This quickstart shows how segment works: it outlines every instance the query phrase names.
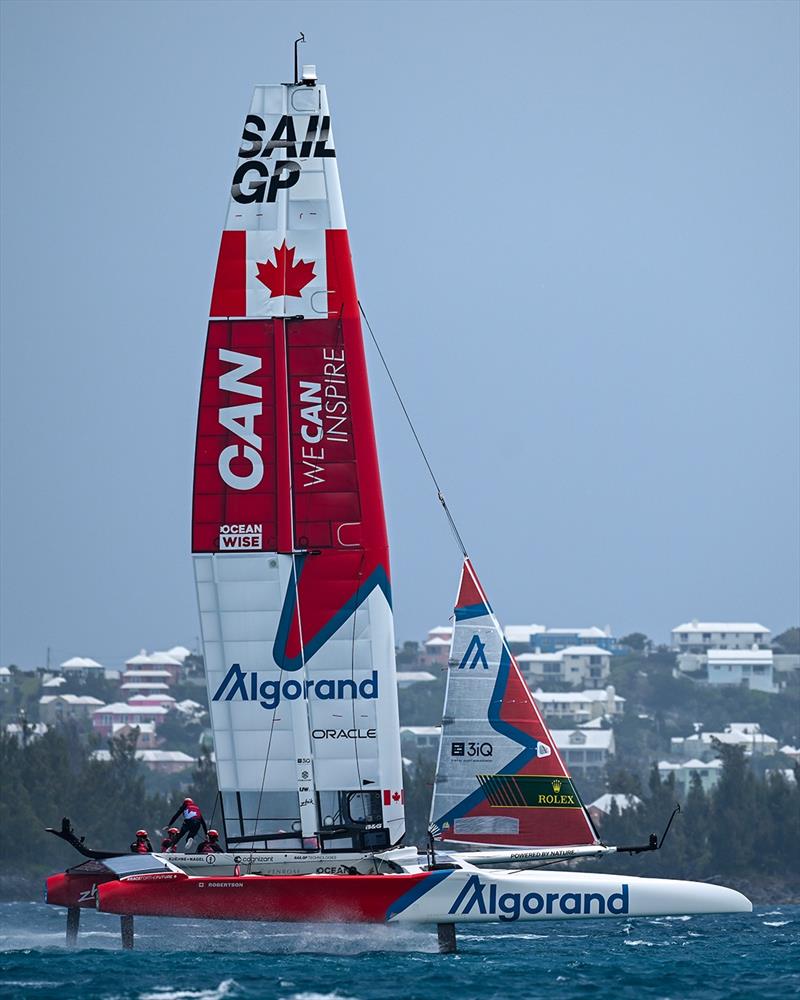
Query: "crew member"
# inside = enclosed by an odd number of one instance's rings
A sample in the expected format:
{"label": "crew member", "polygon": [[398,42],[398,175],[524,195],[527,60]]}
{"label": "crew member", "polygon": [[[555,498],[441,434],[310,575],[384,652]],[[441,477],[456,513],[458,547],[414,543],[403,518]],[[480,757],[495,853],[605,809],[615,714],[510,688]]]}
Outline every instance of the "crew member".
{"label": "crew member", "polygon": [[176,853],[177,849],[175,845],[175,838],[177,837],[179,830],[173,826],[168,829],[167,834],[162,840],[161,845],[161,853]]}
{"label": "crew member", "polygon": [[136,831],[136,839],[131,843],[130,848],[131,852],[137,854],[143,854],[152,853],[153,849],[146,830],[142,829]]}
{"label": "crew member", "polygon": [[219,833],[214,829],[208,830],[206,839],[202,841],[198,847],[197,852],[201,854],[218,853],[223,851],[223,848],[219,841]]}
{"label": "crew member", "polygon": [[200,810],[191,798],[186,798],[170,820],[170,824],[174,823],[177,818],[182,815],[183,819],[182,826],[173,840],[175,846],[186,833],[186,848],[189,848],[201,827],[206,835],[208,834],[207,826]]}

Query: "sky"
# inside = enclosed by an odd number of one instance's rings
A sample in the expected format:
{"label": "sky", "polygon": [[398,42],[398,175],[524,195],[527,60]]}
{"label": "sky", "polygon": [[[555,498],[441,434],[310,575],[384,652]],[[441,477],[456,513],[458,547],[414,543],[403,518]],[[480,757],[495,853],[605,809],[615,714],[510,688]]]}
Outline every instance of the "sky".
{"label": "sky", "polygon": [[[293,38],[305,32],[302,56],[327,84],[359,292],[482,580],[502,623],[611,626],[618,636],[636,629],[665,642],[672,627],[689,619],[760,621],[777,632],[799,621],[798,440],[800,5],[793,2],[505,3],[5,2],[2,17],[2,352],[1,663],[33,667],[83,654],[113,667],[140,649],[196,644],[199,631],[189,549],[191,481],[197,399],[210,291],[231,173],[253,85],[290,79]],[[370,345],[371,381],[390,535],[397,639],[419,639],[451,614],[460,557],[396,401]]]}

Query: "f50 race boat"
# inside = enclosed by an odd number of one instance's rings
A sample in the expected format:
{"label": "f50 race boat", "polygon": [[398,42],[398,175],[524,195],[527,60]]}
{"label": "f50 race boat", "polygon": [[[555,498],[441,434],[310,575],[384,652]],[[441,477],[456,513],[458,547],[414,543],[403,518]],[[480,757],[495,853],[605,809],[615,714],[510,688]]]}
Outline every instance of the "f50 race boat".
{"label": "f50 race boat", "polygon": [[698,883],[543,869],[558,862],[658,848],[658,840],[627,848],[603,845],[504,638],[502,631],[465,550],[455,611],[428,854],[400,846],[405,829],[388,544],[362,332],[327,94],[310,66],[293,83],[256,87],[242,135],[214,281],[201,388],[195,460],[192,545],[226,853],[206,855],[97,856],[47,881],[47,902],[69,908],[68,934],[74,939],[81,906],[123,915],[123,942],[131,946],[134,914],[276,921],[436,922],[443,951],[455,949],[455,922],[544,920],[751,910],[745,897],[727,888]]}

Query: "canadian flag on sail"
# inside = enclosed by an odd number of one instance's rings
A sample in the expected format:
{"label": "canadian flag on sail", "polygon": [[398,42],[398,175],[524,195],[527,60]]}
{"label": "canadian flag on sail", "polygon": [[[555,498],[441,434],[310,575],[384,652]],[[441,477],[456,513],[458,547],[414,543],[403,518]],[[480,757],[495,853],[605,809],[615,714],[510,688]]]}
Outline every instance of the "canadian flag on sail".
{"label": "canadian flag on sail", "polygon": [[211,317],[237,317],[304,316],[310,318],[326,318],[328,313],[326,242],[324,230],[295,231],[285,234],[272,231],[226,230],[222,235],[211,305]]}
{"label": "canadian flag on sail", "polygon": [[384,806],[397,805],[404,805],[404,790],[394,791],[386,789],[383,792],[383,802]]}

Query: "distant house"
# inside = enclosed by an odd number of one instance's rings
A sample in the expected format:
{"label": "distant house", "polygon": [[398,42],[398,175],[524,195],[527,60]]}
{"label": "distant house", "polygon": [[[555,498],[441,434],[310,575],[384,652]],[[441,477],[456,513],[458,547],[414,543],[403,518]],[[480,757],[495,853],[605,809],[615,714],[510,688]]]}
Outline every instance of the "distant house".
{"label": "distant house", "polygon": [[23,723],[13,722],[6,724],[5,728],[6,736],[18,743],[32,742],[42,737],[47,732],[48,727],[44,722],[30,723]]}
{"label": "distant house", "polygon": [[436,677],[428,671],[397,671],[396,676],[397,683],[399,688],[407,688],[414,684],[435,682]]}
{"label": "distant house", "polygon": [[614,734],[612,729],[578,728],[573,730],[551,730],[551,734],[562,758],[571,774],[584,778],[601,774],[609,759],[615,752]]}
{"label": "distant house", "polygon": [[532,694],[544,717],[550,719],[572,718],[579,722],[600,718],[604,716],[612,718],[621,716],[624,710],[625,699],[615,693],[614,687],[610,685],[603,690],[587,689],[582,691],[552,692],[536,689]]}
{"label": "distant house", "polygon": [[709,760],[716,755],[715,741],[724,745],[739,746],[743,748],[746,755],[772,755],[778,751],[778,740],[762,731],[758,723],[730,723],[723,732],[698,732],[685,737],[673,737],[670,741],[671,753],[686,760],[697,758]]}
{"label": "distant house", "polygon": [[63,676],[86,682],[89,678],[105,679],[105,669],[99,662],[87,657],[80,657],[76,656],[69,659],[60,664],[59,669]]}
{"label": "distant house", "polygon": [[[144,749],[135,751],[135,759],[142,762],[150,770],[161,773],[178,773],[187,769],[195,763],[195,759],[182,751]],[[93,751],[92,756],[95,760],[106,762],[110,761],[111,757],[110,750],[101,750]]]}
{"label": "distant house", "polygon": [[446,626],[439,626],[430,630],[426,639],[423,643],[425,664],[446,666],[448,662],[452,633],[452,627]]}
{"label": "distant house", "polygon": [[754,648],[748,649],[709,649],[706,655],[707,677],[709,685],[742,685],[751,689],[769,693],[776,693],[778,688],[773,679],[773,654],[771,649]]}
{"label": "distant house", "polygon": [[707,792],[715,786],[720,779],[723,765],[721,760],[715,759],[705,761],[698,759],[691,759],[682,763],[672,763],[664,760],[658,763],[658,772],[663,782],[670,774],[674,775],[676,790],[683,796],[687,795],[696,774],[700,779],[703,790]]}
{"label": "distant house", "polygon": [[98,698],[65,693],[43,695],[39,700],[39,715],[41,720],[50,725],[63,723],[67,721],[88,722],[95,711],[104,706],[104,702]]}
{"label": "distant house", "polygon": [[604,629],[597,626],[562,628],[550,628],[540,625],[533,624],[528,626],[522,625],[509,625],[504,630],[505,637],[513,654],[532,652],[553,653],[577,646],[588,646],[599,647],[608,653],[617,643],[609,628]]}
{"label": "distant house", "polygon": [[400,726],[401,746],[404,754],[410,751],[431,750],[438,749],[441,733],[441,726]]}
{"label": "distant house", "polygon": [[137,740],[136,745],[137,749],[156,749],[159,741],[156,732],[155,723],[140,723],[135,726],[128,723],[112,723],[112,729],[111,736],[115,738],[122,735],[137,733]]}
{"label": "distant house", "polygon": [[[151,654],[142,649],[138,654],[125,661],[125,672],[123,679],[130,673],[147,674],[159,673],[162,680],[166,680],[169,685],[173,684],[180,679],[183,661],[170,653],[158,651]],[[183,647],[175,647],[179,649],[183,654]],[[189,655],[187,651],[183,657]]]}
{"label": "distant house", "polygon": [[606,649],[595,645],[567,646],[555,653],[539,651],[516,654],[516,660],[529,686],[555,680],[568,683],[574,686],[601,687],[610,674],[610,663],[612,654]]}
{"label": "distant house", "polygon": [[704,622],[695,620],[688,623],[684,623],[672,629],[672,647],[678,652],[703,653],[711,649],[738,649],[769,648],[771,635],[770,630],[758,623],[736,622]]}
{"label": "distant house", "polygon": [[619,813],[632,809],[640,805],[642,800],[637,796],[632,794],[612,793],[605,793],[587,806],[587,810],[596,826],[600,827],[603,821],[611,813],[613,804]]}
{"label": "distant house", "polygon": [[117,703],[112,703],[96,710],[92,716],[92,724],[95,731],[102,736],[112,736],[114,723],[123,723],[134,725],[142,723],[153,722],[157,725],[168,715],[168,710],[160,705],[153,705]]}
{"label": "distant house", "polygon": [[12,675],[10,670],[8,667],[2,666],[0,669],[0,686],[5,686],[10,684]]}

